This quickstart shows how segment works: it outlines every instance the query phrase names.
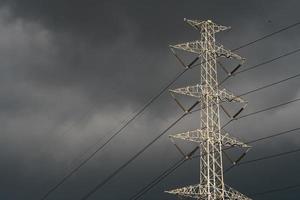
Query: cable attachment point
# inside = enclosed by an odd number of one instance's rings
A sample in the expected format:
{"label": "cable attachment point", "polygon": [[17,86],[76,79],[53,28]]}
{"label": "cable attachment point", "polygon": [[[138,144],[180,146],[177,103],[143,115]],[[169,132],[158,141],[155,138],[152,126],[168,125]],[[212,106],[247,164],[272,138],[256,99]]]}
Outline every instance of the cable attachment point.
{"label": "cable attachment point", "polygon": [[246,59],[242,58],[241,63],[240,63],[227,75],[230,76],[234,76],[237,70],[241,67],[242,67],[243,63],[244,65],[245,60]]}
{"label": "cable attachment point", "polygon": [[172,46],[169,46],[170,49],[172,53],[179,62],[185,69],[189,69],[200,59],[200,55],[198,56],[188,64],[185,64],[185,63],[178,55]]}
{"label": "cable attachment point", "polygon": [[243,107],[242,107],[234,114],[233,115],[228,112],[228,111],[220,102],[220,107],[224,112],[229,119],[230,117],[230,120],[236,120],[237,118],[246,107],[248,103],[247,101],[246,101],[239,97],[241,96],[236,96],[224,89],[221,89],[219,93],[219,98],[221,102],[236,102],[242,104],[244,104]]}
{"label": "cable attachment point", "polygon": [[199,100],[197,101],[188,109],[185,108],[176,97],[173,91],[169,90],[171,91],[169,91],[172,97],[177,104],[183,111],[185,114],[186,112],[186,114],[191,112],[200,102]]}
{"label": "cable attachment point", "polygon": [[199,148],[199,146],[195,147],[189,154],[187,154],[185,158],[187,159],[191,159],[193,155]]}
{"label": "cable attachment point", "polygon": [[242,110],[243,112],[247,105],[246,103],[237,113],[233,115],[232,119],[237,119],[237,118],[242,112]]}
{"label": "cable attachment point", "polygon": [[241,64],[237,65],[231,72],[230,71],[228,75],[230,76],[234,75],[234,73],[243,65]]}
{"label": "cable attachment point", "polygon": [[200,102],[201,101],[196,101],[187,111],[188,113],[192,111]]}
{"label": "cable attachment point", "polygon": [[199,148],[199,146],[196,146],[190,153],[186,154],[184,152],[176,143],[171,135],[169,137],[171,141],[174,145],[176,148],[185,159],[186,160],[191,159],[193,155]]}
{"label": "cable attachment point", "polygon": [[174,145],[176,148],[180,153],[183,157],[186,157],[186,155],[183,151],[182,149],[181,151],[181,149],[176,143],[172,137],[173,136],[169,136],[169,137],[171,141]]}
{"label": "cable attachment point", "polygon": [[183,112],[187,112],[186,108],[182,105],[176,97],[174,93],[171,91],[169,91],[172,97],[177,104],[183,111]]}
{"label": "cable attachment point", "polygon": [[251,148],[247,148],[245,152],[236,160],[232,163],[234,166],[238,164],[246,155],[250,149]]}

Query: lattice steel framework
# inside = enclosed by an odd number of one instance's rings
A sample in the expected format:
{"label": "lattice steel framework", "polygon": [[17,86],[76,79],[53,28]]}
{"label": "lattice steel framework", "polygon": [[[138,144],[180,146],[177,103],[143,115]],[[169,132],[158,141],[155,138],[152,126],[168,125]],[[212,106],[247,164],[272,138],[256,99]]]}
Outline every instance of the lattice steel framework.
{"label": "lattice steel framework", "polygon": [[[224,89],[219,88],[217,72],[217,58],[222,57],[236,59],[241,63],[232,72],[236,71],[244,61],[242,57],[228,50],[224,49],[222,45],[216,45],[215,33],[229,29],[229,27],[218,25],[209,20],[205,21],[193,20],[186,20],[186,22],[199,31],[201,37],[200,41],[194,41],[170,46],[173,52],[177,49],[197,54],[197,59],[201,59],[201,80],[200,84],[193,86],[189,86],[173,90],[169,90],[180,107],[186,111],[180,102],[176,99],[175,94],[185,95],[197,98],[197,102],[201,105],[200,129],[177,134],[171,135],[171,139],[180,139],[190,141],[198,144],[201,153],[200,164],[200,183],[198,184],[168,191],[166,193],[174,194],[179,196],[204,200],[249,200],[251,199],[224,184],[223,173],[222,148],[227,147],[238,146],[244,148],[249,148],[249,146],[228,135],[220,126],[220,107],[230,116],[221,104],[224,102],[235,102],[243,104],[242,108],[234,115],[230,119],[234,119],[244,108],[247,102]],[[175,54],[175,55],[183,65],[183,61]],[[192,67],[189,65],[184,65],[186,67]]]}

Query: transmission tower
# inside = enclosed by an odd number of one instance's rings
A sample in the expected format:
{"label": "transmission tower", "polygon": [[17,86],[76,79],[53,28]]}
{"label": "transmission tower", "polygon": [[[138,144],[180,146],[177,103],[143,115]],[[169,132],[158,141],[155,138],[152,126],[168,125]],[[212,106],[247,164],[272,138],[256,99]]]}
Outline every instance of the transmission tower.
{"label": "transmission tower", "polygon": [[[189,20],[185,19],[186,22],[200,32],[201,39],[196,41],[179,44],[170,46],[171,50],[179,61],[187,68],[191,67],[199,58],[201,61],[201,68],[200,83],[196,85],[170,90],[170,92],[179,106],[186,112],[190,112],[192,109],[186,110],[176,97],[176,94],[185,95],[194,97],[201,106],[200,115],[200,129],[177,134],[169,136],[174,143],[174,139],[180,139],[195,143],[197,144],[200,150],[200,182],[198,184],[167,191],[165,192],[176,195],[180,197],[193,198],[201,200],[249,200],[251,199],[230,187],[224,184],[223,171],[223,159],[222,157],[223,147],[228,148],[234,147],[245,148],[245,152],[233,164],[239,162],[250,148],[247,144],[239,141],[235,138],[229,136],[223,129],[220,124],[220,109],[222,109],[227,116],[230,117],[230,121],[237,117],[244,109],[248,102],[224,89],[220,89],[217,73],[217,58],[222,57],[231,59],[235,59],[240,63],[230,72],[226,71],[230,77],[243,63],[244,59],[238,55],[226,49],[221,45],[216,45],[215,33],[229,29],[231,28],[219,25],[209,20],[205,21],[193,20]],[[197,55],[197,58],[189,65],[184,64],[181,58],[176,54],[175,49],[186,51]],[[241,104],[241,108],[236,113],[232,115],[225,108],[222,104],[226,102],[236,102]],[[175,144],[178,149],[182,152],[179,147]]]}

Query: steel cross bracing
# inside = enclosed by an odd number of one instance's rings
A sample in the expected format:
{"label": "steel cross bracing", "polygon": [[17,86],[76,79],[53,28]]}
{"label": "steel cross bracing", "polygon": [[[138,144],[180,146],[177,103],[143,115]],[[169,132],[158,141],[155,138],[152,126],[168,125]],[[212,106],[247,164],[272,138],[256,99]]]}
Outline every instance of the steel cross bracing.
{"label": "steel cross bracing", "polygon": [[[200,165],[200,180],[199,184],[171,190],[165,192],[183,197],[205,200],[249,200],[251,199],[224,184],[223,173],[223,169],[222,150],[223,146],[238,146],[244,148],[249,148],[249,146],[228,135],[220,126],[220,107],[229,115],[220,103],[225,102],[234,102],[246,104],[247,102],[224,89],[219,89],[217,74],[217,57],[223,57],[233,59],[237,59],[242,64],[245,60],[238,55],[226,49],[221,45],[217,45],[215,39],[215,33],[229,29],[228,27],[218,25],[209,20],[205,21],[193,20],[184,20],[189,24],[199,31],[201,37],[200,41],[188,42],[170,46],[173,50],[177,49],[197,54],[201,61],[201,80],[200,84],[193,86],[189,86],[177,89],[169,90],[181,108],[187,112],[179,101],[176,99],[175,94],[185,95],[195,97],[201,106],[200,129],[178,134],[170,135],[171,139],[180,139],[190,141],[198,144],[201,152]],[[234,118],[242,111],[245,106],[232,117]]]}

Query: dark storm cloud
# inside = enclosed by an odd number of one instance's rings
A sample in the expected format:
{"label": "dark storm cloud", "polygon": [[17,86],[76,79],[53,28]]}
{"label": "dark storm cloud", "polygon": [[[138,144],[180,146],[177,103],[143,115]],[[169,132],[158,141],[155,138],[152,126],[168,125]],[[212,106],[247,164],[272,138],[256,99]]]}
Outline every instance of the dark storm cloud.
{"label": "dark storm cloud", "polygon": [[[3,0],[1,4],[10,8],[14,16],[18,18],[30,20],[45,25],[47,28],[55,31],[66,32],[71,36],[82,36],[82,39],[94,42],[99,41],[106,44],[115,40],[126,31],[128,20],[133,24],[138,27],[138,36],[139,42],[144,43],[151,46],[153,43],[158,45],[166,44],[166,41],[172,41],[172,39],[181,36],[178,34],[173,34],[175,30],[182,30],[183,17],[195,18],[199,17],[199,11],[202,18],[216,18],[222,22],[228,21],[232,22],[238,20],[237,15],[241,14],[248,19],[261,15],[265,14],[265,10],[261,6],[265,6],[268,12],[270,6],[265,3],[251,1],[246,3],[237,1],[218,2],[217,8],[215,1],[207,2],[205,4],[206,9],[201,9],[204,5],[198,1],[190,1],[187,5],[182,2],[169,0],[161,2],[131,0],[133,1],[119,1],[115,0],[109,1],[100,1],[90,0],[83,2],[79,0],[69,1],[58,1],[60,0],[48,1],[30,0],[25,2],[20,0]],[[259,15],[257,16],[253,15],[254,12]]]}
{"label": "dark storm cloud", "polygon": [[[18,19],[27,20],[41,25],[49,30],[52,38],[49,42],[54,44],[50,48],[54,48],[50,55],[54,57],[45,63],[31,61],[27,71],[30,80],[36,80],[38,84],[43,84],[60,87],[75,87],[88,96],[92,95],[91,99],[100,99],[104,103],[122,98],[124,102],[133,100],[142,101],[141,97],[145,96],[156,89],[156,85],[148,84],[154,76],[159,80],[166,80],[172,77],[169,73],[174,73],[167,64],[171,58],[167,50],[167,45],[176,41],[186,40],[184,35],[190,34],[192,39],[197,37],[187,26],[185,27],[182,19],[187,15],[187,8],[191,18],[198,17],[201,4],[195,1],[185,5],[179,2],[167,1],[158,4],[147,1],[88,1],[84,3],[80,1],[28,1],[5,1],[1,3],[9,8],[12,16]],[[216,18],[225,23],[230,23],[233,27],[237,22],[242,30],[247,24],[240,26],[244,21],[233,18],[237,15],[242,14],[245,21],[252,17],[252,12],[262,12],[259,6],[254,3],[246,4],[237,2],[221,3],[220,7],[213,9],[216,3],[212,2],[206,5],[207,9],[201,10],[201,18]],[[180,31],[180,34],[173,34]]]}
{"label": "dark storm cloud", "polygon": [[[106,87],[120,92],[122,97],[127,94],[118,90],[120,84],[129,88],[146,79],[148,83],[150,75],[162,75],[160,79],[165,78],[165,74],[170,70],[163,64],[167,53],[166,46],[174,41],[186,38],[180,35],[189,33],[189,29],[184,27],[182,19],[186,16],[187,7],[192,18],[198,16],[201,4],[196,1],[186,5],[178,2],[166,1],[159,4],[147,1],[87,1],[83,3],[79,1],[40,1],[36,0],[23,2],[25,1],[3,1],[2,4],[9,7],[13,16],[17,18],[24,19],[37,23],[52,31],[56,41],[56,51],[55,63],[50,63],[43,68],[39,62],[32,69],[32,79],[48,82],[53,85],[58,84],[58,86],[79,83],[78,78],[85,89],[105,84],[111,79],[121,83]],[[239,19],[233,20],[234,16],[241,13],[248,20],[254,10],[260,12],[259,6],[255,7],[255,3],[245,4],[237,2],[231,3],[221,3],[219,8],[213,9],[216,3],[212,2],[206,5],[207,9],[201,11],[201,17],[207,18],[215,17],[231,23],[240,23]],[[149,91],[146,83],[144,88],[138,87],[138,93],[144,94],[143,90]],[[128,97],[133,97],[131,90],[127,90]],[[161,61],[162,63],[153,62],[153,60]],[[180,30],[181,34],[173,34]],[[143,47],[143,49],[137,50],[137,47]],[[90,43],[97,43],[96,47]],[[130,78],[124,81],[125,76]],[[92,89],[93,94],[97,93]],[[87,81],[83,85],[82,81]],[[177,39],[171,37],[179,37]]]}
{"label": "dark storm cloud", "polygon": [[[104,1],[54,0],[50,1],[30,0],[2,0],[0,20],[0,93],[1,143],[2,149],[1,186],[0,197],[4,199],[35,199],[42,195],[63,174],[70,164],[100,138],[105,139],[108,135],[104,134],[141,105],[173,77],[181,68],[169,52],[166,45],[197,39],[197,33],[183,22],[183,18],[212,19],[219,23],[232,26],[232,31],[219,34],[218,39],[230,49],[285,25],[293,23],[299,18],[297,1],[289,1],[288,5],[280,1],[190,1]],[[77,199],[92,186],[105,177],[170,123],[180,111],[166,94],[152,106],[150,110],[110,145],[93,161],[54,195],[52,199]],[[168,166],[179,156],[166,137],[162,139],[141,158],[94,197],[104,199],[123,199],[131,194]],[[296,107],[290,106],[233,124],[228,128],[234,135],[249,139],[270,134],[276,130],[284,130],[298,125],[298,107],[295,103]],[[253,71],[236,77],[225,85],[238,94],[299,72],[298,61],[300,56],[296,55],[267,66],[262,70]],[[254,190],[264,190],[266,185],[277,187],[276,182],[288,181],[283,174],[277,174],[285,167],[296,173],[296,166],[292,159],[288,159],[285,166],[281,165],[269,171],[264,178],[264,167],[244,168],[232,173],[229,183],[244,192],[250,193]],[[300,43],[298,36],[299,27],[279,35],[238,52],[248,59],[246,67],[299,47]],[[250,102],[247,112],[292,99],[299,95],[299,83],[295,80],[274,89],[244,97]],[[182,168],[169,178],[145,199],[157,198],[172,199],[172,196],[161,194],[161,191],[179,184],[197,181],[193,173],[186,174],[185,170],[197,173],[195,161]],[[264,143],[249,155],[254,157],[265,154],[283,150],[300,145],[295,135],[281,142]],[[173,87],[195,83],[198,77],[197,70],[186,75]],[[183,131],[196,124],[198,119],[189,117],[170,132]],[[268,176],[277,175],[270,183]],[[92,109],[88,116],[83,114]],[[281,195],[276,199],[284,199]],[[274,166],[269,163],[269,169]]]}
{"label": "dark storm cloud", "polygon": [[101,41],[109,41],[122,33],[122,28],[124,24],[122,20],[122,12],[117,3],[110,1],[99,1],[89,0],[84,3],[78,0],[72,1],[44,1],[34,0],[30,1],[8,0],[9,1],[3,0],[1,4],[9,7],[16,18],[27,19],[35,22],[44,24],[49,29],[57,31],[68,32],[71,36],[84,34],[84,38],[92,41],[102,38]]}

